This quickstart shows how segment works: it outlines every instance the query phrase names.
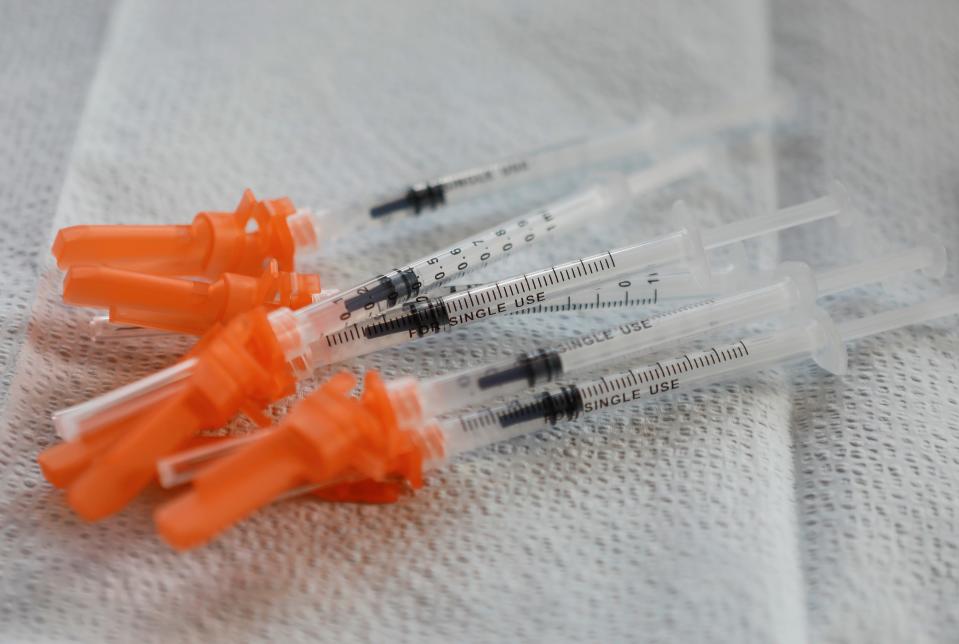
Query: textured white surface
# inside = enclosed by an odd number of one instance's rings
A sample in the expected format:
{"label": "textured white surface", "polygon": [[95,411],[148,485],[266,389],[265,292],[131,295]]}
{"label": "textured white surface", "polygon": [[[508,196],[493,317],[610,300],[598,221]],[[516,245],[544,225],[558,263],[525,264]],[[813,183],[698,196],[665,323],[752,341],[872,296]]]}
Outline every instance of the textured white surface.
{"label": "textured white surface", "polygon": [[3,328],[0,337],[0,405],[5,400],[17,355],[26,329],[39,266],[46,261],[46,243],[87,91],[98,58],[110,3],[105,1],[92,2],[83,10],[53,2],[30,3],[0,2],[5,20],[4,35],[0,40],[0,166],[0,219],[3,223],[3,232],[0,236],[0,273],[5,277],[0,293],[0,318]]}
{"label": "textured white surface", "polygon": [[[922,328],[888,334],[859,343],[852,354],[850,373],[839,382],[810,370],[796,379],[791,390],[796,499],[810,641],[954,641],[959,638],[959,570],[959,337],[954,319],[946,332]],[[803,193],[827,176],[840,175],[863,200],[878,229],[872,240],[909,238],[919,234],[936,234],[952,251],[951,272],[955,277],[959,260],[959,45],[954,36],[959,20],[959,5],[953,2],[815,2],[799,7],[783,0],[773,12],[777,75],[809,96],[805,133],[780,148],[783,199]],[[810,248],[798,243],[794,252]]]}
{"label": "textured white surface", "polygon": [[[8,640],[465,640],[832,641],[954,641],[958,636],[956,499],[959,471],[958,335],[953,324],[899,332],[860,344],[842,381],[811,368],[715,387],[666,405],[603,415],[478,454],[440,471],[425,490],[395,507],[332,506],[304,500],[273,505],[202,550],[175,556],[153,536],[149,513],[165,495],[153,490],[117,517],[98,525],[82,524],[38,474],[34,456],[54,439],[48,413],[166,365],[186,345],[175,341],[104,348],[85,339],[83,314],[58,307],[55,277],[39,283],[29,334],[0,344],[12,374],[0,445],[0,631]],[[299,203],[316,204],[548,142],[560,135],[623,122],[655,102],[688,110],[766,85],[771,69],[806,97],[800,125],[778,145],[780,186],[784,204],[817,195],[832,174],[845,178],[879,224],[871,243],[932,231],[958,251],[959,49],[953,38],[959,15],[950,2],[911,8],[863,2],[776,4],[701,1],[544,7],[493,2],[467,12],[441,4],[316,6],[312,3],[154,3],[124,0],[114,11],[56,213],[51,207],[92,66],[105,11],[69,22],[53,8],[13,30],[18,38],[73,43],[75,50],[37,49],[33,76],[67,58],[76,74],[62,87],[62,119],[0,113],[0,132],[16,133],[14,150],[55,134],[59,152],[37,162],[51,193],[30,226],[17,227],[17,247],[42,258],[55,228],[80,222],[183,221],[199,208],[231,206],[249,181],[260,195],[290,194]],[[609,323],[599,315],[499,320],[351,363],[392,373],[445,371]],[[499,198],[344,243],[317,265],[329,283],[347,283],[514,211],[517,198]],[[535,263],[664,228],[669,220],[656,214],[677,195],[715,210],[713,220],[745,215],[768,196],[746,163],[734,170],[645,201],[619,229],[591,231],[525,261]],[[789,235],[785,255],[815,254],[821,234]],[[0,43],[4,74],[38,93]],[[4,222],[23,216],[21,201],[3,198]],[[22,327],[24,295],[1,312]],[[3,190],[23,195],[24,180],[3,180]],[[26,284],[35,268],[14,266]],[[3,166],[23,169],[16,153]],[[835,310],[862,310],[851,300]],[[528,204],[547,192],[525,192]]]}

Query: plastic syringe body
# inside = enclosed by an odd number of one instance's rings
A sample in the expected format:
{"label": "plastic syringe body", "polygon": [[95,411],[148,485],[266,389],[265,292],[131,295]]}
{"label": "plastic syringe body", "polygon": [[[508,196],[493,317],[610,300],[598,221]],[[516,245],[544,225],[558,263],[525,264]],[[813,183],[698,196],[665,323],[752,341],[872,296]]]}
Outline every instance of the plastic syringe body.
{"label": "plastic syringe body", "polygon": [[[351,324],[339,330],[317,334],[298,322],[304,317],[300,312],[283,309],[271,314],[271,321],[288,329],[296,328],[298,333],[280,341],[291,348],[287,357],[294,357],[306,347],[309,360],[313,365],[330,364],[398,345],[423,337],[489,318],[514,312],[569,292],[614,279],[621,275],[635,274],[657,265],[688,257],[694,261],[689,264],[703,284],[709,279],[704,257],[698,258],[693,255],[696,248],[695,233],[687,229],[661,238],[626,248],[613,250],[503,280],[464,292],[438,297],[427,297],[363,322]],[[285,316],[297,322],[284,324],[281,319]]]}
{"label": "plastic syringe body", "polygon": [[703,170],[709,163],[709,151],[705,148],[695,148],[675,155],[627,176],[612,174],[551,203],[472,235],[393,270],[350,288],[342,289],[336,296],[315,302],[302,310],[300,317],[308,321],[313,333],[331,331],[380,314],[429,290],[463,275],[582,225],[587,221],[598,221],[624,208],[631,198],[664,186]]}
{"label": "plastic syringe body", "polygon": [[692,389],[745,370],[755,370],[770,365],[813,355],[836,346],[828,336],[831,327],[821,320],[787,329],[771,335],[753,339],[744,338],[728,344],[717,345],[701,351],[687,353],[675,358],[640,365],[628,370],[581,383],[553,387],[539,394],[524,396],[483,410],[461,414],[437,421],[444,437],[444,454],[447,458],[551,426],[562,420],[571,420],[585,414],[657,398],[665,394]]}
{"label": "plastic syringe body", "polygon": [[[708,284],[704,284],[688,272],[680,272],[676,266],[659,267],[651,271],[627,275],[583,289],[555,296],[551,295],[542,303],[513,312],[517,315],[646,307],[661,305],[674,306],[680,301],[701,301],[722,293],[727,293],[752,282],[752,274],[748,267],[749,262],[744,244],[736,243],[725,247],[720,257],[712,253],[709,258],[710,276]],[[444,296],[485,286],[478,282],[469,283],[460,282],[441,285],[428,293],[433,296]]]}
{"label": "plastic syringe body", "polygon": [[[405,343],[414,339],[447,331],[472,322],[522,310],[570,292],[612,281],[623,275],[636,275],[654,267],[675,264],[678,270],[689,273],[702,286],[710,284],[711,272],[699,228],[690,223],[680,230],[637,244],[604,252],[502,280],[476,288],[439,297],[426,297],[361,323],[354,323],[332,333],[318,327],[309,307],[292,312],[281,308],[270,315],[289,361],[307,361],[312,367],[337,362]],[[771,214],[705,231],[711,249],[788,228],[797,223],[849,214],[829,196],[814,201],[815,207],[796,206]]]}
{"label": "plastic syringe body", "polygon": [[[679,146],[693,144],[725,132],[766,127],[783,114],[783,101],[777,96],[767,95],[732,104],[695,116],[672,117],[661,110],[655,110],[652,116],[630,125],[591,135],[581,136],[532,151],[419,182],[369,200],[369,206],[351,206],[350,211],[362,210],[358,223],[374,221],[388,215],[415,214],[468,200],[500,190],[558,175],[579,168],[587,168],[607,162],[644,154],[655,159],[664,151]],[[352,222],[358,219],[346,218]]]}
{"label": "plastic syringe body", "polygon": [[743,373],[811,358],[826,371],[839,375],[845,373],[847,365],[846,343],[874,334],[959,313],[959,295],[951,294],[911,306],[836,324],[823,310],[817,310],[804,322],[766,335],[741,338],[733,342],[679,355],[673,358],[640,365],[590,381],[555,387],[536,395],[524,396],[490,408],[461,414],[437,421],[430,431],[440,430],[444,441],[444,460],[462,453],[543,429],[565,420],[608,409],[656,400],[665,395],[687,391]]}
{"label": "plastic syringe body", "polygon": [[352,288],[346,289],[333,298],[306,306],[300,317],[310,320],[311,328],[330,331],[376,316],[418,296],[420,292],[458,277],[475,268],[479,268],[537,241],[582,222],[583,218],[604,215],[625,202],[621,179],[617,178],[576,193],[570,196],[464,240],[410,263],[404,267],[376,277]]}
{"label": "plastic syringe body", "polygon": [[[718,293],[728,291],[726,284],[738,279],[745,269],[738,257],[736,262],[721,265],[713,270],[714,279],[709,288],[696,283],[688,274],[656,271],[648,274],[632,275],[618,281],[548,299],[543,303],[515,312],[515,314],[535,314],[586,311],[604,309],[640,308],[666,305],[679,301],[701,301]],[[111,323],[109,314],[92,317],[90,324],[90,335],[93,340],[115,341],[128,339],[133,340],[167,335],[171,332],[151,328]],[[467,284],[445,284],[430,290],[431,295],[449,294],[470,289],[482,285],[478,282]],[[332,298],[338,291],[333,288],[314,296],[314,301],[324,301]]]}

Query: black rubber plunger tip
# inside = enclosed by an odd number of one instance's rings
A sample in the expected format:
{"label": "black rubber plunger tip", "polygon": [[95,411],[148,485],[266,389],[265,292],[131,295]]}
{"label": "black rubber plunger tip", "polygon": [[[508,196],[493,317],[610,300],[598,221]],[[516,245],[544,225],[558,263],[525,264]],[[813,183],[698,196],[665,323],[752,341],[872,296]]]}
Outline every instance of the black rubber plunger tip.
{"label": "black rubber plunger tip", "polygon": [[411,207],[409,200],[408,195],[404,196],[372,207],[369,211],[370,218],[380,218],[405,209]]}

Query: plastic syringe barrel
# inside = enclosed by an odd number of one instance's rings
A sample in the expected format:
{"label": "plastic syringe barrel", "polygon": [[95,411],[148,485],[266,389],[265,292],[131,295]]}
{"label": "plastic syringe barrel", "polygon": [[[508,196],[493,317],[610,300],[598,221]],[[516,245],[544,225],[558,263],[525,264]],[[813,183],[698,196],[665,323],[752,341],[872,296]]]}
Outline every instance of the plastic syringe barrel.
{"label": "plastic syringe barrel", "polygon": [[653,363],[638,365],[630,370],[574,385],[558,386],[536,395],[521,397],[495,407],[451,417],[439,423],[445,437],[445,454],[451,456],[540,430],[563,420],[572,420],[582,415],[609,408],[656,399],[665,394],[687,390],[728,377],[732,374],[835,350],[834,329],[826,314],[817,314],[812,321],[756,339],[745,339]]}
{"label": "plastic syringe barrel", "polygon": [[794,326],[755,338],[743,338],[735,342],[644,365],[588,382],[556,388],[535,396],[524,397],[495,407],[451,417],[440,422],[439,426],[445,437],[445,453],[447,457],[545,428],[563,419],[573,419],[582,414],[639,402],[646,402],[664,395],[688,390],[740,373],[811,357],[825,371],[838,375],[844,374],[847,367],[846,343],[872,335],[959,314],[959,294],[951,293],[922,303],[835,324],[825,312],[817,309],[810,317]]}
{"label": "plastic syringe barrel", "polygon": [[[551,203],[458,241],[445,249],[432,253],[386,275],[377,277],[375,286],[371,284],[363,293],[344,296],[343,300],[353,322],[365,310],[374,312],[369,317],[410,299],[421,292],[458,278],[469,271],[486,266],[554,235],[558,232],[570,229],[590,217],[605,217],[626,203],[629,197],[626,180],[621,174],[611,174],[592,185]],[[688,157],[677,167],[665,169],[656,168],[657,175],[666,183],[688,173],[692,169]],[[509,232],[522,233],[522,241],[512,239]],[[496,239],[500,248],[490,248],[489,239]],[[380,305],[371,308],[370,303]],[[470,257],[471,252],[479,258]]]}
{"label": "plastic syringe barrel", "polygon": [[629,126],[590,136],[583,136],[536,150],[414,184],[397,192],[370,208],[369,213],[374,218],[406,210],[416,213],[469,199],[498,190],[560,174],[578,168],[643,154],[655,156],[665,150],[682,144],[698,142],[725,132],[758,126],[767,126],[783,113],[783,101],[772,94],[730,104],[700,115],[671,117],[662,110],[654,110],[654,115]]}
{"label": "plastic syringe barrel", "polygon": [[[313,365],[329,364],[397,345],[414,338],[437,333],[472,321],[509,313],[563,294],[606,282],[621,275],[633,275],[653,267],[679,263],[679,270],[688,271],[699,284],[709,286],[711,272],[700,230],[691,224],[678,231],[637,244],[509,278],[476,289],[421,301],[323,336],[305,317],[311,315],[298,312],[297,333],[282,342],[289,348],[288,357],[302,356]],[[821,204],[816,200],[808,208],[806,204],[781,210],[776,213],[726,225],[704,233],[712,239],[711,248],[722,246],[814,221],[851,212],[830,203]]]}
{"label": "plastic syringe barrel", "polygon": [[305,351],[295,344],[296,334],[280,340],[289,349],[287,357],[306,354],[305,359],[315,366],[338,362],[481,320],[515,311],[567,292],[578,290],[626,274],[634,274],[650,267],[671,262],[681,258],[688,258],[687,266],[702,283],[708,283],[709,269],[695,230],[687,229],[641,244],[584,258],[538,271],[517,276],[462,293],[420,301],[361,323],[318,337]]}

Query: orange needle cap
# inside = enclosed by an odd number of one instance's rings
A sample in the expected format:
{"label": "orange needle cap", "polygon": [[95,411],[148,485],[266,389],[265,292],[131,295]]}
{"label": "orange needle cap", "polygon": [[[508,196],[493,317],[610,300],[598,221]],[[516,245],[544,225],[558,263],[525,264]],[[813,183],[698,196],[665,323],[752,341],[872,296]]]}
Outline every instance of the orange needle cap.
{"label": "orange needle cap", "polygon": [[355,381],[348,373],[337,374],[315,392],[298,403],[273,431],[212,464],[194,479],[193,489],[158,509],[155,516],[158,531],[174,548],[185,549],[197,546],[287,491],[303,485],[352,481],[332,488],[327,494],[355,499],[359,496],[378,502],[389,502],[398,497],[401,486],[421,487],[424,460],[441,452],[441,440],[433,434],[399,426],[383,382],[376,372],[367,372],[364,395],[359,400],[348,395]]}
{"label": "orange needle cap", "polygon": [[[289,199],[257,201],[250,190],[246,190],[235,212],[200,212],[189,225],[84,225],[65,228],[58,232],[51,250],[61,270],[80,265],[104,265],[160,275],[174,275],[216,278],[226,272],[254,275],[260,274],[265,261],[274,257],[282,270],[293,271],[297,241],[315,242],[315,230],[304,230],[304,223],[298,219],[295,238],[287,219],[297,211]],[[256,223],[255,230],[247,232],[251,221]]]}
{"label": "orange needle cap", "polygon": [[236,318],[203,343],[202,348],[196,353],[197,363],[176,393],[150,407],[150,412],[122,422],[122,430],[104,429],[111,437],[84,450],[56,446],[40,455],[41,467],[67,487],[68,501],[78,514],[89,520],[100,519],[119,510],[153,479],[157,459],[175,450],[200,430],[221,425],[242,409],[255,420],[267,424],[260,410],[272,402],[292,393],[295,388],[295,380],[272,331],[264,309],[259,308]]}
{"label": "orange needle cap", "polygon": [[258,306],[299,308],[312,302],[312,296],[320,291],[319,275],[280,272],[277,260],[271,260],[259,278],[233,273],[225,273],[212,283],[201,282],[180,278],[154,275],[104,266],[75,266],[69,269],[64,280],[63,295],[65,303],[110,309],[110,322],[135,325],[194,335],[201,335],[217,322],[225,322],[240,314]]}

